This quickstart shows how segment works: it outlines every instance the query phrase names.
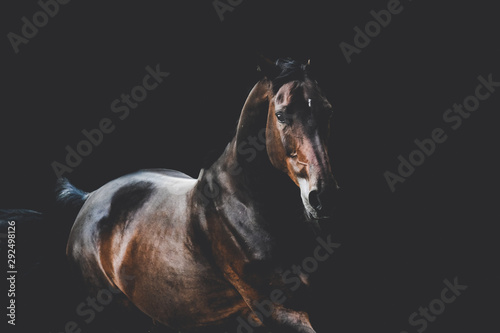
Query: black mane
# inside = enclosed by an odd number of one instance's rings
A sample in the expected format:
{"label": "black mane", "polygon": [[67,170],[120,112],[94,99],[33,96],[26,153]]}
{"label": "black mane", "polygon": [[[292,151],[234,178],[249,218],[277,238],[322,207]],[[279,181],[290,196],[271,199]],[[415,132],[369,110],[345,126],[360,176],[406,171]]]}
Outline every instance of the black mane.
{"label": "black mane", "polygon": [[281,87],[288,82],[297,80],[300,81],[304,81],[310,74],[308,70],[308,66],[301,63],[295,60],[289,58],[284,59],[278,59],[276,62],[276,66],[279,73],[272,81],[273,94],[276,94]]}

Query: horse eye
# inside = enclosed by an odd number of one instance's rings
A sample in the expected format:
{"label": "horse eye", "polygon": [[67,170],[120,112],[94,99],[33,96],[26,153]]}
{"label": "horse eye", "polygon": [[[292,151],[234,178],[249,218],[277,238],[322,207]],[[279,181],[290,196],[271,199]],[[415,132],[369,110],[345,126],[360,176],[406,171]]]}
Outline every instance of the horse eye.
{"label": "horse eye", "polygon": [[281,112],[277,112],[276,115],[277,118],[280,123],[285,123],[286,119],[285,115],[284,113],[280,111]]}

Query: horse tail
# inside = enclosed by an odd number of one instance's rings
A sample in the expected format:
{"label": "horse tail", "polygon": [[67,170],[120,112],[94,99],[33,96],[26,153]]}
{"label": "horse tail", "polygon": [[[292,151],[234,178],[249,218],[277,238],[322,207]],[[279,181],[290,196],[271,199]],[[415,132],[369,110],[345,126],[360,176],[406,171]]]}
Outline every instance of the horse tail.
{"label": "horse tail", "polygon": [[33,220],[31,219],[37,220],[41,218],[42,214],[42,213],[35,211],[27,209],[0,209],[0,224],[3,226],[4,223],[8,223],[8,221],[25,220]]}
{"label": "horse tail", "polygon": [[[3,242],[7,243],[8,234],[10,233],[15,234],[10,237],[14,238],[15,236],[16,225],[29,225],[30,228],[36,228],[43,224],[43,214],[37,211],[26,209],[0,209],[0,245]],[[0,248],[4,248],[1,245]]]}
{"label": "horse tail", "polygon": [[89,196],[91,194],[75,187],[65,178],[59,178],[56,184],[55,190],[56,196],[56,206],[63,208],[67,212],[73,216],[74,219],[76,216]]}
{"label": "horse tail", "polygon": [[23,311],[46,331],[50,331],[57,321],[47,320],[53,312],[70,316],[76,307],[67,304],[76,304],[80,300],[78,292],[80,286],[75,281],[66,253],[66,246],[70,232],[79,211],[90,194],[71,185],[67,179],[59,179],[52,190],[52,197],[46,206],[36,210],[24,209],[0,209],[0,255],[7,262],[7,252],[15,254],[15,260],[9,261],[9,270],[16,271],[18,276],[22,280],[25,291],[17,295],[16,302],[24,304]]}
{"label": "horse tail", "polygon": [[[20,260],[26,271],[33,271],[41,264],[54,260],[54,256],[60,256],[65,258],[65,248],[68,236],[77,215],[79,211],[90,194],[71,185],[67,179],[62,178],[57,181],[55,188],[55,196],[51,205],[42,211],[38,211],[27,209],[0,209],[0,254],[6,251],[9,237],[19,237],[19,243],[28,244],[30,246],[19,246],[15,249],[22,254]],[[16,233],[19,235],[8,235]]]}
{"label": "horse tail", "polygon": [[[0,254],[2,258],[7,258],[8,253],[15,254],[15,260],[9,260],[9,263],[18,263],[9,267],[11,271],[18,270],[24,274],[29,274],[38,270],[41,263],[46,256],[45,241],[43,236],[45,231],[45,223],[44,215],[40,212],[27,209],[0,209]],[[23,245],[28,243],[32,250]]]}
{"label": "horse tail", "polygon": [[66,254],[66,245],[72,228],[78,214],[90,194],[82,190],[77,188],[73,185],[65,178],[59,178],[56,183],[54,190],[55,194],[55,199],[51,208],[47,215],[47,219],[50,219],[54,226],[62,237],[58,237],[61,242],[61,247],[64,246],[64,254]]}
{"label": "horse tail", "polygon": [[3,232],[3,228],[7,230],[8,221],[18,221],[23,224],[41,225],[43,220],[46,220],[47,216],[51,215],[59,215],[58,221],[62,215],[58,210],[63,209],[67,218],[68,212],[74,219],[90,194],[73,186],[66,178],[59,178],[55,187],[55,207],[52,207],[45,212],[41,212],[28,209],[0,209],[0,231]]}

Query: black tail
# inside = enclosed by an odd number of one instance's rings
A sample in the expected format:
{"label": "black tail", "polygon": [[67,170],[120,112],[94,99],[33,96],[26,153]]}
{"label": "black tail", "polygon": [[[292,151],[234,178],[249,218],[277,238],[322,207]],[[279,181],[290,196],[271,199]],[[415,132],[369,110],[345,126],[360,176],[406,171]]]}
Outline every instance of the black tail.
{"label": "black tail", "polygon": [[[41,261],[41,257],[45,257],[44,241],[40,236],[44,234],[45,230],[43,214],[32,210],[24,209],[0,209],[0,253],[3,258],[7,258],[7,252],[9,248],[13,250],[12,253],[17,253],[16,257],[18,265],[13,267],[25,273],[31,272],[37,268]],[[34,247],[30,250],[26,250],[24,243]]]}
{"label": "black tail", "polygon": [[54,233],[58,235],[58,241],[60,240],[60,245],[61,249],[59,252],[65,253],[67,240],[74,222],[80,210],[90,194],[75,187],[65,178],[59,178],[56,183],[55,190],[55,198],[53,207],[47,212],[46,217],[54,225]]}
{"label": "black tail", "polygon": [[[9,270],[16,271],[16,278],[20,287],[16,292],[16,307],[20,313],[24,314],[24,320],[16,322],[16,327],[21,331],[33,331],[31,323],[36,323],[37,331],[55,331],[64,325],[65,321],[73,316],[77,304],[82,301],[76,291],[80,288],[73,278],[66,255],[66,246],[68,237],[74,221],[89,194],[76,188],[69,183],[67,179],[59,179],[55,187],[55,193],[51,205],[41,212],[25,209],[0,209],[0,256],[7,264],[7,252],[15,253],[15,260]],[[54,313],[61,314],[61,319],[54,317]],[[7,268],[0,264],[5,273]]]}
{"label": "black tail", "polygon": [[6,223],[6,221],[11,220],[23,220],[27,218],[35,217],[41,217],[42,213],[31,210],[25,209],[0,209],[0,224]]}
{"label": "black tail", "polygon": [[55,192],[56,194],[56,206],[63,207],[69,210],[73,210],[75,217],[78,212],[81,208],[90,194],[75,187],[65,178],[59,178],[56,184]]}
{"label": "black tail", "polygon": [[39,212],[27,209],[0,209],[0,253],[6,252],[8,241],[8,233],[15,233],[19,244],[16,248],[17,252],[22,253],[23,260],[19,260],[23,267],[20,271],[27,272],[31,272],[45,262],[53,261],[55,257],[65,256],[65,248],[68,236],[76,216],[90,194],[72,186],[67,179],[62,178],[57,181],[55,188],[55,197],[52,206],[47,208],[44,212]]}

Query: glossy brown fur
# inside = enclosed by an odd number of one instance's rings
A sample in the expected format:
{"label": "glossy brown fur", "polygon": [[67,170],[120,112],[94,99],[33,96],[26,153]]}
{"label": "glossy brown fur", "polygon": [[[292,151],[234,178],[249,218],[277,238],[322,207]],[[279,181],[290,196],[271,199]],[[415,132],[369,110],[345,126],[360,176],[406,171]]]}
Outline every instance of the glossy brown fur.
{"label": "glossy brown fur", "polygon": [[[307,312],[302,308],[300,298],[294,301],[294,294],[285,287],[279,272],[304,257],[308,242],[304,238],[311,238],[310,228],[302,215],[290,207],[304,207],[307,219],[325,217],[327,210],[307,206],[310,192],[314,191],[324,207],[328,206],[325,197],[318,195],[322,191],[326,193],[335,186],[326,149],[329,121],[327,113],[330,106],[313,81],[307,78],[283,84],[275,96],[271,80],[264,79],[257,83],[248,97],[242,111],[235,136],[222,155],[210,168],[201,172],[198,179],[193,179],[179,172],[170,170],[145,170],[116,179],[91,193],[78,215],[69,238],[67,252],[71,262],[76,266],[91,293],[112,285],[123,293],[123,301],[128,301],[152,319],[174,329],[192,330],[231,321],[237,316],[255,315],[255,302],[267,301],[273,289],[282,289],[288,300],[283,304],[273,304],[272,315],[263,317],[263,323],[275,332],[313,332]],[[241,153],[250,139],[262,135],[265,129],[265,141],[251,158]],[[275,112],[286,109],[289,124],[278,123]],[[301,187],[301,195],[290,186],[291,180]],[[316,110],[308,106],[308,98],[315,103]]]}

